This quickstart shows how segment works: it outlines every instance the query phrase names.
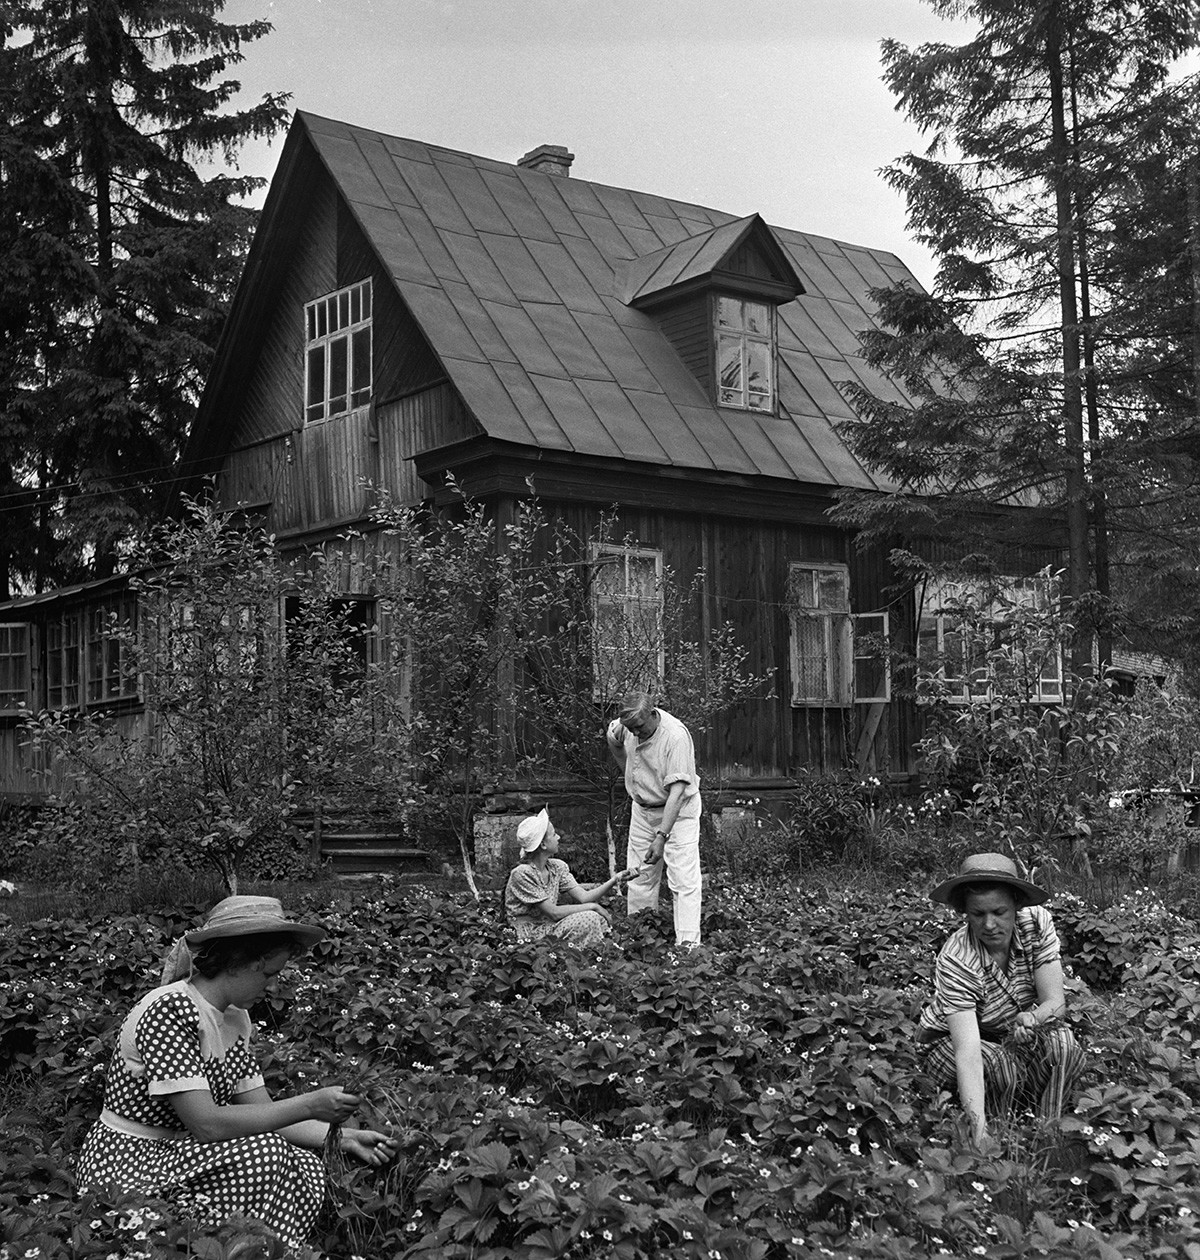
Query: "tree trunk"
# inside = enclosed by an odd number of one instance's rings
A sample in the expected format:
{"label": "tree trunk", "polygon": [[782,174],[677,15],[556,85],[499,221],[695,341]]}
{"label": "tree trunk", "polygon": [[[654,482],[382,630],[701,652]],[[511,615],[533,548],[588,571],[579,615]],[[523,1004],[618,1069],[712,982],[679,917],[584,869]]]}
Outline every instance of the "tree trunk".
{"label": "tree trunk", "polygon": [[1192,299],[1192,335],[1191,339],[1194,397],[1193,404],[1200,419],[1200,156],[1193,150],[1189,157],[1187,171],[1188,244],[1190,264]]}
{"label": "tree trunk", "polygon": [[1107,505],[1103,467],[1096,464],[1096,455],[1100,440],[1099,403],[1095,355],[1095,329],[1090,305],[1089,237],[1082,201],[1079,163],[1080,139],[1076,92],[1072,73],[1071,103],[1074,170],[1077,178],[1074,202],[1077,239],[1080,306],[1088,441],[1091,453],[1089,463],[1091,478],[1091,531],[1095,571],[1095,588],[1103,604],[1102,619],[1097,626],[1097,665],[1100,678],[1105,678],[1112,662],[1113,632],[1112,628]]}
{"label": "tree trunk", "polygon": [[[1068,539],[1068,592],[1072,605],[1078,605],[1090,589],[1089,522],[1084,422],[1074,226],[1064,88],[1061,31],[1056,7],[1048,22],[1046,54],[1051,94],[1053,181],[1056,209],[1057,265],[1061,314],[1061,356],[1063,380],[1063,434],[1065,458],[1064,474]],[[1078,628],[1072,646],[1072,667],[1080,675],[1091,673],[1091,637],[1085,628]]]}

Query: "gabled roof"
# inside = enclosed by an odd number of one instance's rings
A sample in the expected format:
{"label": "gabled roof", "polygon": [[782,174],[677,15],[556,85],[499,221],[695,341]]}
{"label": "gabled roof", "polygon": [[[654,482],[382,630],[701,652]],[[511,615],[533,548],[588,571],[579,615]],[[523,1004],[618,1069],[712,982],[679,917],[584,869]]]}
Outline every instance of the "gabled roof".
{"label": "gabled roof", "polygon": [[687,290],[698,283],[726,277],[745,281],[746,277],[737,275],[730,264],[731,256],[750,239],[769,268],[769,278],[758,281],[763,293],[783,302],[804,293],[804,287],[779,240],[758,214],[742,219],[734,220],[634,260],[623,267],[618,293],[626,303],[643,309]]}
{"label": "gabled roof", "polygon": [[[295,118],[198,417],[188,458],[213,451],[232,401],[233,361],[255,351],[257,294],[286,263],[271,237],[300,189],[298,153],[310,144],[484,435],[540,449],[825,486],[891,489],[857,462],[833,427],[852,414],[838,383],[855,379],[896,400],[908,401],[901,389],[865,365],[856,334],[874,322],[868,289],[901,281],[917,283],[895,256],[658,196],[535,171],[298,112]],[[628,304],[630,276],[644,294],[647,285],[678,284],[727,258],[735,244],[752,236],[763,250],[777,252],[771,267],[804,294],[778,307],[778,416],[717,407],[650,316]]]}

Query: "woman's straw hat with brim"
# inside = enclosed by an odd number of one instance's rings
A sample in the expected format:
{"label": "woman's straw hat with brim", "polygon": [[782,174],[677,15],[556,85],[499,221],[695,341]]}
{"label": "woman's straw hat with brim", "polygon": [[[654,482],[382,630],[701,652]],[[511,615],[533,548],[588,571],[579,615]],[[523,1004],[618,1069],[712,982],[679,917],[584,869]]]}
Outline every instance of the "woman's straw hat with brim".
{"label": "woman's straw hat with brim", "polygon": [[215,939],[276,933],[286,933],[307,949],[326,937],[326,930],[318,926],[296,922],[287,917],[279,900],[271,897],[239,895],[224,898],[211,909],[202,927],[187,933],[184,938],[190,949]]}
{"label": "woman's straw hat with brim", "polygon": [[968,855],[962,862],[957,875],[944,881],[932,890],[931,896],[934,901],[955,906],[959,893],[976,884],[1002,884],[1013,889],[1021,905],[1025,906],[1044,903],[1050,897],[1048,892],[1020,877],[1015,861],[1005,855],[994,853]]}

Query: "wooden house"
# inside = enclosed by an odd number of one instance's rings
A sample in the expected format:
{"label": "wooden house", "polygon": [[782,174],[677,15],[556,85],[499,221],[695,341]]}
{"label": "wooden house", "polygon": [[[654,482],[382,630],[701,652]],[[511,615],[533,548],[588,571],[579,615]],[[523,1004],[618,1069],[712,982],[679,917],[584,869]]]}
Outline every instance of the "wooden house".
{"label": "wooden house", "polygon": [[[299,113],[289,133],[183,461],[188,476],[215,475],[222,504],[258,513],[286,549],[320,545],[352,527],[369,532],[370,484],[387,487],[399,502],[444,501],[447,475],[502,517],[532,484],[543,506],[585,533],[612,508],[627,539],[621,581],[633,586],[665,566],[684,578],[704,570],[702,626],[732,621],[751,650],[750,668],[775,678],[774,697],[744,706],[700,736],[702,756],[735,792],[788,785],[804,772],[857,768],[905,776],[914,772],[915,709],[890,695],[887,673],[855,643],[916,644],[913,593],[898,591],[883,551],[859,551],[827,515],[839,489],[891,490],[851,455],[836,426],[851,414],[838,385],[851,379],[903,400],[903,391],[863,363],[857,334],[873,322],[871,288],[914,279],[894,255],[671,199],[577,179],[565,148],[543,145],[513,165]],[[137,696],[111,694],[112,650],[101,613],[121,592],[101,585],[0,607],[0,791],[31,790],[15,731],[21,707],[115,705],[135,715]]]}

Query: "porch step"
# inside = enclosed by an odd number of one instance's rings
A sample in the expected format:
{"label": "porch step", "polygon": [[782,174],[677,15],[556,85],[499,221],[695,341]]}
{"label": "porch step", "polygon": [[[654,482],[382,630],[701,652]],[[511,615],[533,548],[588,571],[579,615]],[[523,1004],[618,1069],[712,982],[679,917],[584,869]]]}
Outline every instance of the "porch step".
{"label": "porch step", "polygon": [[428,851],[408,845],[398,834],[377,832],[325,830],[321,838],[321,858],[330,862],[335,872],[391,872],[431,867],[431,856]]}

